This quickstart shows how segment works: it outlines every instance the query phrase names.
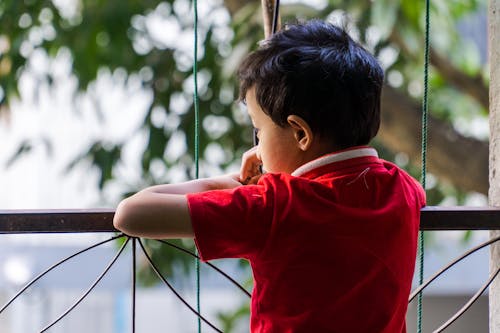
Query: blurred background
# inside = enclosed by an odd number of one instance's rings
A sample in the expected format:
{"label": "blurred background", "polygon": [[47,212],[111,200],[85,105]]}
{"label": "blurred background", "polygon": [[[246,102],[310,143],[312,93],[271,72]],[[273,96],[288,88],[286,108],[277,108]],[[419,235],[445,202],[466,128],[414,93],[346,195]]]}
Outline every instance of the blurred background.
{"label": "blurred background", "polygon": [[[0,13],[0,209],[38,209],[115,207],[120,199],[148,185],[184,181],[194,177],[193,42],[193,2],[188,0],[1,0]],[[486,0],[431,1],[429,123],[427,192],[429,205],[486,205],[488,184],[488,79]],[[373,143],[383,158],[390,159],[420,179],[420,121],[423,92],[424,30],[424,1],[403,0],[351,1],[332,0],[282,1],[280,10],[283,23],[318,18],[346,26],[352,36],[377,56],[386,73],[382,105],[383,119],[380,133]],[[237,170],[242,152],[252,146],[252,131],[244,106],[234,103],[238,93],[234,73],[241,59],[264,38],[260,0],[205,0],[199,2],[198,87],[200,102],[200,177]],[[74,295],[82,293],[89,284],[82,273],[102,270],[102,258],[112,257],[117,244],[100,248],[101,253],[78,259],[78,264],[66,267],[63,277],[48,277],[0,317],[0,332],[34,332],[56,314],[56,304],[71,304]],[[64,255],[106,237],[93,235],[0,235],[0,305],[20,286]],[[129,332],[130,267],[125,263],[110,273],[110,280],[64,322],[70,326],[55,326],[52,332],[89,332],[88,323],[98,321],[92,332]],[[463,304],[466,296],[475,292],[488,275],[486,250],[452,272],[428,292],[424,306],[424,331],[432,330]],[[176,332],[194,332],[196,320],[189,312],[179,316],[181,305],[164,290],[147,265],[140,265],[141,297],[141,322],[161,327],[168,325]],[[248,331],[248,301],[236,290],[203,271],[207,310],[224,332]],[[465,249],[487,238],[487,232],[427,232],[426,276]],[[151,241],[146,244],[163,270],[193,300],[193,259]],[[476,321],[475,332],[487,332],[487,295],[449,332],[471,332],[467,324]],[[225,261],[220,263],[251,288],[250,273],[244,262]],[[411,331],[414,314],[410,307],[408,324]],[[183,246],[193,248],[193,243],[183,242]]]}

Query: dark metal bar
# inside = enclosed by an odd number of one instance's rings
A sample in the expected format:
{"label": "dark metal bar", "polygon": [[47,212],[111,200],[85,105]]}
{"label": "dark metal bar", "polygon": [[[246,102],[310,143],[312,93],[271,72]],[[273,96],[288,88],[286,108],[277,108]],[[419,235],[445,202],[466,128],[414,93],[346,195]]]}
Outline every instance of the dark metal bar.
{"label": "dark metal bar", "polygon": [[138,239],[139,244],[145,256],[153,270],[157,275],[174,294],[185,306],[199,318],[217,332],[224,333],[204,317],[185,300],[175,289],[162,274],[147,252],[141,240]]}
{"label": "dark metal bar", "polygon": [[[114,214],[114,209],[79,209],[77,210],[0,210],[0,233],[44,233],[95,232],[117,232],[112,223]],[[461,206],[453,207],[429,206],[422,209],[420,230],[500,230],[500,207],[469,207]]]}
{"label": "dark metal bar", "polygon": [[457,206],[453,207],[429,206],[422,209],[421,214],[421,230],[500,230],[500,207],[473,207]]}
{"label": "dark metal bar", "polygon": [[0,233],[56,233],[87,232],[117,232],[112,223],[114,214],[114,210],[110,209],[69,209],[64,210],[0,210]]}
{"label": "dark metal bar", "polygon": [[136,243],[137,239],[133,237],[132,242],[132,333],[135,333],[136,323],[136,289],[137,285],[136,280]]}
{"label": "dark metal bar", "polygon": [[80,298],[71,306],[55,320],[42,329],[39,333],[45,332],[61,320],[86,298],[86,297],[102,279],[113,265],[119,257],[123,251],[129,240],[128,237],[127,239],[114,257],[101,274]]}

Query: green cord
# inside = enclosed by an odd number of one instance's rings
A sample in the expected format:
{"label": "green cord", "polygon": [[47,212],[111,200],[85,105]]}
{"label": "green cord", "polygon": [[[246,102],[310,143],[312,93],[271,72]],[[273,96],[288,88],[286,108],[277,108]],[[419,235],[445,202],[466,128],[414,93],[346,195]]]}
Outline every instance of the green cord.
{"label": "green cord", "polygon": [[[194,97],[193,97],[195,117],[195,136],[194,140],[195,170],[195,178],[198,179],[199,177],[199,150],[200,132],[199,109],[198,86],[198,80],[197,76],[198,70],[197,62],[198,52],[198,15],[197,0],[193,0],[194,16],[194,28],[193,26],[194,34],[193,76],[194,84]],[[196,299],[197,309],[198,313],[201,313],[200,298],[200,262],[197,257],[195,264],[196,268]],[[198,333],[201,333],[201,319],[202,318],[198,317]]]}
{"label": "green cord", "polygon": [[197,62],[198,52],[198,19],[197,0],[193,0],[194,12],[194,50],[193,69],[194,91],[194,101],[195,123],[195,139],[194,146],[195,162],[195,179],[199,178],[199,150],[200,132],[199,109],[198,84],[198,66]]}
{"label": "green cord", "polygon": [[[424,88],[422,112],[422,141],[421,145],[422,155],[422,176],[421,181],[424,191],[426,188],[427,151],[428,113],[428,85],[429,63],[429,58],[430,40],[429,36],[430,26],[430,0],[425,0],[425,44],[424,67]],[[419,260],[419,285],[423,285],[424,275],[424,233],[422,230],[419,234],[418,244]],[[422,333],[422,293],[419,293],[417,300],[417,333]]]}

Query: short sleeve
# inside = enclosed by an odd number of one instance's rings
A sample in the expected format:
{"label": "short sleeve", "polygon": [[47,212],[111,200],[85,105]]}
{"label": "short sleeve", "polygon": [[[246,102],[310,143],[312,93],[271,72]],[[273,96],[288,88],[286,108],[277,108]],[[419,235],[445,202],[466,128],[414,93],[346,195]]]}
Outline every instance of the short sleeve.
{"label": "short sleeve", "polygon": [[248,185],[229,190],[218,190],[192,194],[187,195],[188,204],[196,243],[201,259],[205,261],[220,258],[241,258],[252,259],[259,253],[266,241],[273,219],[274,187],[261,179],[258,185]]}

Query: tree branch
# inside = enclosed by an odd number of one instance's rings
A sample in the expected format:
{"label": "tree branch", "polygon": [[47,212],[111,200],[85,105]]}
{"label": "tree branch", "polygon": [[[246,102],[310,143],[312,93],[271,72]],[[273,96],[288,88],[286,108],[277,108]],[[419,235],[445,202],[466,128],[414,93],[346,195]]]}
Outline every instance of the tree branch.
{"label": "tree branch", "polygon": [[449,60],[444,58],[431,48],[430,53],[430,61],[432,65],[436,67],[441,75],[452,85],[457,89],[464,92],[473,98],[483,106],[487,111],[489,107],[489,94],[488,89],[480,75],[473,76],[469,76],[462,71],[456,68]]}
{"label": "tree branch", "polygon": [[[472,97],[482,106],[487,110],[489,106],[489,95],[488,88],[484,82],[480,75],[470,76],[465,73],[453,65],[450,61],[439,54],[431,47],[429,58],[430,58],[430,62],[450,85]],[[388,39],[392,42],[411,59],[416,60],[415,54],[410,50],[397,30],[394,29]]]}
{"label": "tree branch", "polygon": [[234,16],[235,13],[243,7],[250,2],[256,2],[256,0],[224,0],[224,4],[225,6],[228,10],[231,16]]}
{"label": "tree branch", "polygon": [[[428,132],[429,143],[428,148],[428,161],[429,171],[444,180],[448,181],[459,188],[466,191],[474,191],[487,194],[488,190],[488,143],[460,135],[451,125],[429,115]],[[378,138],[383,144],[393,151],[398,152],[405,152],[413,163],[421,163],[421,113],[420,106],[405,95],[389,86],[384,86],[382,101],[382,123]]]}

